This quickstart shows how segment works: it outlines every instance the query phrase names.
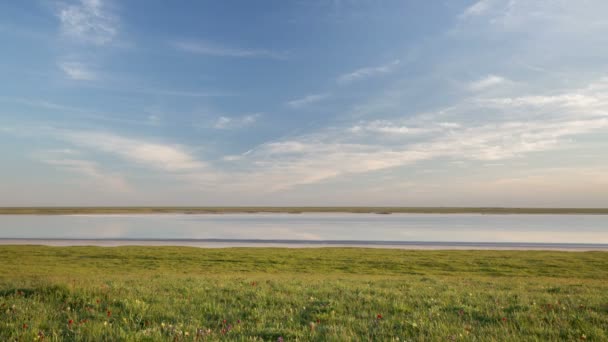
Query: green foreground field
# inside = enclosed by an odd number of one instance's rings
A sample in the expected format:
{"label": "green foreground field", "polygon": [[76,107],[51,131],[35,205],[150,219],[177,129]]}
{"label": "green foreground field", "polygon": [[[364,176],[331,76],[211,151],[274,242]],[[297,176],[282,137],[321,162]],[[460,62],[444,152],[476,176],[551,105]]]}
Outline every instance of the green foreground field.
{"label": "green foreground field", "polygon": [[286,341],[300,340],[337,341],[425,341],[448,340],[481,341],[538,341],[569,340],[608,341],[608,252],[486,251],[421,251],[335,248],[319,249],[203,249],[179,247],[76,247],[0,246],[0,341],[65,340],[114,341],[191,341],[195,340]]}
{"label": "green foreground field", "polygon": [[486,207],[0,207],[0,215],[43,215],[88,214],[151,214],[172,213],[195,214],[217,214],[240,213],[289,213],[293,214],[308,213],[375,213],[380,214],[403,213],[438,214],[464,214],[468,213],[491,214],[599,214],[608,215],[608,208],[532,208]]}

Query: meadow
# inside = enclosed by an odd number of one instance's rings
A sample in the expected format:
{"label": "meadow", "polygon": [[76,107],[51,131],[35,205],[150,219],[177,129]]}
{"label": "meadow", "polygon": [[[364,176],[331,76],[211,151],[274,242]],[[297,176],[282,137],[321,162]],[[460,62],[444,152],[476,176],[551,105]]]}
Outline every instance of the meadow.
{"label": "meadow", "polygon": [[260,248],[203,249],[180,247],[78,247],[0,246],[0,341],[211,341],[220,340],[253,341],[503,341],[608,341],[608,252],[493,251],[425,251],[342,248],[301,249]]}

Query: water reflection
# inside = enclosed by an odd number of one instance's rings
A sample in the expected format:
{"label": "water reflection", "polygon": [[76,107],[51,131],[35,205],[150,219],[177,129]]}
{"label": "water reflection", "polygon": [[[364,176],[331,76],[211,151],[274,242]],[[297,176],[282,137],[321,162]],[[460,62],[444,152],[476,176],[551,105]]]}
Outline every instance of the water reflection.
{"label": "water reflection", "polygon": [[608,244],[608,216],[602,215],[489,215],[467,214],[393,214],[389,215],[367,214],[332,214],[238,214],[190,215],[174,214],[152,215],[119,215],[21,216],[14,215],[0,216],[0,238],[61,239],[206,239],[317,240],[393,241],[467,242],[576,243]]}

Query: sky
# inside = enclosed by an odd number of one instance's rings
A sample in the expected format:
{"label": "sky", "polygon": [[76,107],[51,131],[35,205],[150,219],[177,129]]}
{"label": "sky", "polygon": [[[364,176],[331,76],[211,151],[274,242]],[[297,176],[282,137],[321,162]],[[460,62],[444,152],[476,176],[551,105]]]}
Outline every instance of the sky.
{"label": "sky", "polygon": [[1,1],[0,7],[0,206],[190,205],[197,206],[243,205],[460,206],[608,207],[608,62],[608,2],[601,0],[439,0],[435,1],[373,0],[166,1],[148,0],[121,1],[103,0],[58,1]]}

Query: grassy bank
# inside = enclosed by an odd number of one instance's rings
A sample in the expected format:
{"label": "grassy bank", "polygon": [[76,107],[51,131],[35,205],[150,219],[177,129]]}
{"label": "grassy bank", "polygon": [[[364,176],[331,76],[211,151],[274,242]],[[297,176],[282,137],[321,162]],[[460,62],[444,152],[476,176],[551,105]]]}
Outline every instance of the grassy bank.
{"label": "grassy bank", "polygon": [[80,247],[0,246],[0,340],[178,340],[328,340],[478,340],[608,340],[608,253],[598,252],[420,251],[356,249],[206,249],[167,247],[126,247],[114,248]]}
{"label": "grassy bank", "polygon": [[442,214],[464,214],[468,213],[493,214],[608,214],[608,208],[513,208],[491,207],[5,207],[0,209],[0,215],[45,215],[78,214],[153,214],[168,213],[201,214],[251,213],[289,213],[293,214],[306,213],[375,213],[380,214],[403,213]]}

